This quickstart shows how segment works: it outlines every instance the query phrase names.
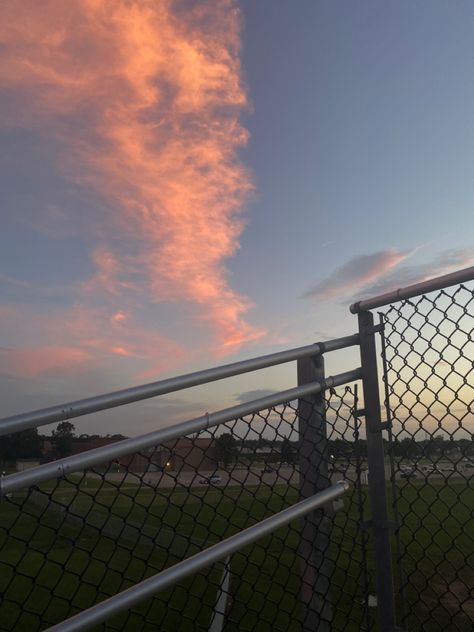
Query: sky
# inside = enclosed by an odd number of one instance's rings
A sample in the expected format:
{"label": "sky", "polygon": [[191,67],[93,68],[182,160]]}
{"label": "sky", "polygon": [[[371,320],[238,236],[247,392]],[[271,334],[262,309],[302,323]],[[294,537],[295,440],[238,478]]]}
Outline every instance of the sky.
{"label": "sky", "polygon": [[[0,394],[4,416],[356,332],[356,318],[349,313],[350,302],[474,264],[474,161],[473,4],[468,1],[379,1],[187,0],[69,0],[4,0],[0,6]],[[76,432],[137,434],[243,401],[251,395],[295,386],[294,364],[75,420]],[[353,349],[328,358],[328,372],[346,371],[359,365]]]}

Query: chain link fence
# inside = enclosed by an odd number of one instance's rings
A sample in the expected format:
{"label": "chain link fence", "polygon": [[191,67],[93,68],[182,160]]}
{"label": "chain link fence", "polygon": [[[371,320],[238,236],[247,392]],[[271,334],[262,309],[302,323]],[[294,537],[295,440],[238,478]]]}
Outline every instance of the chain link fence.
{"label": "chain link fence", "polygon": [[[2,434],[88,413],[297,359],[298,387],[144,435],[4,477],[0,510],[0,631],[45,630],[112,597],[115,605],[106,618],[100,605],[99,625],[79,629],[118,630],[301,631],[335,632],[378,629],[388,632],[472,631],[474,624],[474,396],[474,281],[474,268],[354,304],[350,310],[359,315],[359,334],[91,398],[2,420]],[[358,345],[362,367],[325,379],[323,353]],[[150,578],[159,577],[161,589],[119,607],[114,597]],[[380,334],[383,383],[378,379],[375,338]],[[357,387],[342,386],[362,379],[365,401],[358,403]],[[386,422],[381,420],[379,390],[385,391]],[[383,306],[378,327],[370,310]],[[190,575],[191,562],[198,556],[201,562]],[[188,572],[173,574],[183,560]],[[340,480],[352,482],[350,491],[340,498],[346,486]],[[252,538],[238,539],[250,529]]]}
{"label": "chain link fence", "polygon": [[474,388],[474,284],[470,282],[402,301],[388,307],[379,315],[384,326],[382,340],[384,377],[387,415],[392,424],[388,449],[390,457],[393,516],[397,524],[394,539],[397,607],[403,629],[413,631],[449,630],[467,632],[474,628],[474,429],[473,416]]}
{"label": "chain link fence", "polygon": [[[186,437],[174,440],[7,495],[2,501],[0,531],[0,630],[19,631],[43,630],[115,594],[298,501],[304,482],[299,431],[302,408],[311,415],[313,402],[300,400],[265,410]],[[364,441],[359,439],[360,421],[354,418],[355,393],[353,388],[326,390],[326,441],[312,445],[310,450],[319,452],[326,476],[323,487],[345,478],[353,482],[352,490],[342,499],[264,538],[227,559],[157,595],[94,629],[125,630],[301,630],[316,616],[324,630],[371,630],[372,616],[368,596],[372,589],[371,572],[367,564],[368,534],[363,528],[367,492],[363,481]],[[308,521],[320,526],[325,521],[325,547],[318,551],[322,564],[313,575],[303,552],[318,543],[303,541]],[[320,592],[315,602],[304,599],[307,589]]]}

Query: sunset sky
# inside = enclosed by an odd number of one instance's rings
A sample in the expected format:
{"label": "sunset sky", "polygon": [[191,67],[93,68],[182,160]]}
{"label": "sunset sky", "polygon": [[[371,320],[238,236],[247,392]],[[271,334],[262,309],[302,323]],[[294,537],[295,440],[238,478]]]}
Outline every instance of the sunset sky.
{"label": "sunset sky", "polygon": [[[474,264],[474,38],[474,6],[472,2],[378,0],[358,2],[258,0],[68,0],[4,0],[0,5],[0,396],[3,416],[355,332],[356,320],[347,307],[355,300]],[[77,431],[134,434],[236,403],[257,394],[294,386],[294,365],[74,421]],[[328,368],[336,372],[357,366],[357,352],[337,353]]]}

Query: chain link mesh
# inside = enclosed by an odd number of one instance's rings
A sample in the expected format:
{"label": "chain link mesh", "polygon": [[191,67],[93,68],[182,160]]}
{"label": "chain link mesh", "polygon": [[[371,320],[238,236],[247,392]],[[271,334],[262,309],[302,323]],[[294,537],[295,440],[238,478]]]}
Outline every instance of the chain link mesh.
{"label": "chain link mesh", "polygon": [[473,284],[469,283],[391,305],[380,317],[384,324],[383,345],[384,376],[388,416],[392,423],[389,450],[392,467],[393,510],[398,526],[395,534],[396,566],[398,570],[397,595],[400,618],[404,629],[429,631],[448,630],[468,632],[474,628],[474,429],[473,416],[474,337],[474,307]]}
{"label": "chain link mesh", "polygon": [[[223,424],[213,431],[202,432],[10,495],[2,500],[0,531],[0,629],[19,632],[45,629],[85,609],[296,502],[300,496],[300,470],[303,466],[298,440],[298,402],[292,402]],[[326,393],[327,442],[319,442],[311,447],[320,453],[327,477],[326,486],[345,477],[355,484],[338,507],[327,507],[323,512],[328,537],[316,579],[307,572],[308,562],[301,553],[304,549],[302,521],[297,521],[231,556],[227,564],[221,563],[155,596],[124,614],[114,616],[96,630],[207,630],[223,610],[226,631],[237,630],[301,630],[313,614],[332,622],[332,630],[371,630],[372,618],[367,599],[373,582],[366,561],[368,535],[360,526],[364,521],[367,488],[361,485],[361,456],[358,421],[354,416],[354,390],[348,387]],[[327,587],[319,596],[320,613],[310,612],[314,605],[303,598],[305,581],[311,590]]]}

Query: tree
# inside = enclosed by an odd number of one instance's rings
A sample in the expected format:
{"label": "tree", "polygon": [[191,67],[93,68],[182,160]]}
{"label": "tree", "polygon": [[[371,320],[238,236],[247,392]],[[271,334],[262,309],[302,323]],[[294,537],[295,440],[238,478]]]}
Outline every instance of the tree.
{"label": "tree", "polygon": [[367,459],[367,441],[364,439],[358,439],[354,444],[354,456],[359,457],[363,459]]}
{"label": "tree", "polygon": [[223,462],[226,468],[234,458],[235,459],[238,453],[237,446],[237,441],[231,434],[227,433],[217,437],[215,446],[216,450],[217,459]]}
{"label": "tree", "polygon": [[16,433],[6,435],[0,439],[0,459],[2,463],[15,461],[19,458],[36,458],[41,457],[41,441],[36,428],[32,428]]}
{"label": "tree", "polygon": [[72,423],[65,421],[58,424],[57,429],[52,432],[53,442],[60,457],[68,456],[72,451],[72,444],[74,435],[75,427]]}
{"label": "tree", "polygon": [[331,454],[333,454],[336,459],[341,458],[349,458],[353,453],[355,446],[354,442],[349,442],[343,439],[337,438],[329,441]]}
{"label": "tree", "polygon": [[442,435],[437,435],[432,437],[428,447],[430,456],[433,457],[439,455],[444,456],[446,449],[448,445],[445,439]]}
{"label": "tree", "polygon": [[397,449],[399,452],[399,456],[409,459],[413,459],[420,456],[421,450],[421,446],[417,444],[417,443],[413,437],[404,437],[398,444]]}
{"label": "tree", "polygon": [[462,455],[466,457],[470,455],[474,454],[474,444],[472,440],[468,439],[459,439],[457,442],[458,448]]}
{"label": "tree", "polygon": [[295,462],[295,450],[288,437],[284,437],[282,441],[281,446],[281,461],[291,464]]}

